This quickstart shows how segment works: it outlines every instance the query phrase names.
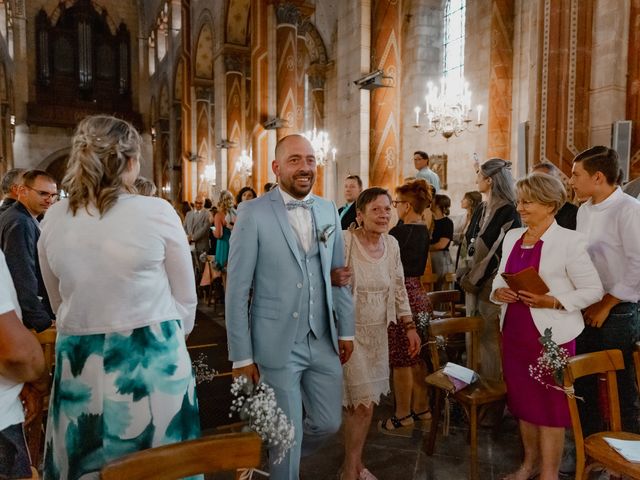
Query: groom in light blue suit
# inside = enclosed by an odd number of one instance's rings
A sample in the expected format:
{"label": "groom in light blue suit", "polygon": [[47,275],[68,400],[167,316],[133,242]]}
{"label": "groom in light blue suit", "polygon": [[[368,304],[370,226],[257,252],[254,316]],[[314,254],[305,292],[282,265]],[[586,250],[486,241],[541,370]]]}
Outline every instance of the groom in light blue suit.
{"label": "groom in light blue suit", "polygon": [[316,161],[311,143],[301,135],[289,135],[278,142],[272,167],[279,180],[279,187],[257,199],[241,203],[231,238],[226,289],[226,318],[229,352],[234,376],[245,375],[257,383],[259,378],[274,388],[278,404],[294,424],[296,444],[280,464],[275,465],[270,457],[270,473],[273,480],[298,480],[300,457],[312,452],[340,428],[342,411],[342,364],[348,360],[353,349],[354,324],[351,291],[346,287],[331,287],[331,270],[344,271],[344,248],[339,216],[333,203],[311,194],[316,172]]}

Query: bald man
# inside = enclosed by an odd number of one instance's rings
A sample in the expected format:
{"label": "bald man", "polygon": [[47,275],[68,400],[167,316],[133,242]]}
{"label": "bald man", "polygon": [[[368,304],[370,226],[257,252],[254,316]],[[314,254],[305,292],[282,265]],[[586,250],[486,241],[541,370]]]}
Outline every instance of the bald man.
{"label": "bald man", "polygon": [[[352,351],[355,332],[351,294],[347,287],[331,287],[330,271],[344,266],[344,248],[340,220],[334,204],[310,193],[316,177],[316,161],[312,145],[302,135],[289,135],[278,142],[272,167],[280,185],[256,200],[240,204],[236,223],[231,236],[226,295],[226,316],[229,352],[234,376],[245,375],[255,383],[260,379],[274,388],[278,404],[294,424],[296,443],[280,464],[274,464],[275,454],[270,455],[270,473],[273,480],[298,480],[300,457],[311,453],[340,428],[342,413],[342,363],[347,361]],[[251,286],[254,290],[249,304]]]}

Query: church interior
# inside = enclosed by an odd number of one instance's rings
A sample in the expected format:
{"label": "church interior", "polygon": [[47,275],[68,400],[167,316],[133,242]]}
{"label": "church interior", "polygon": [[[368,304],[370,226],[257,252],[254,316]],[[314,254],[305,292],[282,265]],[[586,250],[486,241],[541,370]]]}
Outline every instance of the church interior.
{"label": "church interior", "polygon": [[[392,190],[415,173],[413,152],[427,151],[444,193],[452,199],[452,214],[462,213],[460,202],[466,191],[475,190],[476,165],[496,156],[512,162],[513,177],[522,177],[539,161],[551,162],[569,177],[574,156],[593,145],[606,145],[619,152],[625,183],[640,175],[640,1],[619,0],[0,0],[0,176],[14,168],[45,170],[60,182],[64,175],[74,129],[84,116],[105,113],[127,120],[139,130],[144,141],[140,174],[154,181],[160,196],[176,206],[203,196],[216,201],[224,189],[235,195],[247,185],[261,195],[267,182],[277,182],[271,166],[277,141],[291,133],[302,133],[312,141],[319,166],[313,192],[343,205],[343,180],[350,175],[359,175],[365,187],[378,186]],[[452,418],[452,436],[443,438],[432,458],[422,454],[422,433],[388,437],[371,430],[366,457],[383,479],[465,478],[469,472],[465,427],[459,429]],[[204,353],[212,367],[227,372],[223,307],[209,298],[209,305],[201,305],[189,345],[194,358]],[[519,452],[516,423],[480,433],[480,478],[498,478],[518,466]],[[228,401],[229,377],[199,387],[201,416],[205,433],[228,421],[220,406]],[[342,445],[333,445],[301,467],[303,479],[335,478]],[[379,415],[386,418],[393,407],[388,402]]]}
{"label": "church interior", "polygon": [[[640,58],[639,7],[631,1],[513,0],[284,0],[141,0],[135,1],[45,0],[8,0],[0,2],[0,175],[12,167],[41,168],[61,179],[74,127],[86,114],[108,112],[129,120],[144,134],[145,148],[141,174],[155,181],[161,195],[171,201],[194,199],[198,192],[215,199],[221,190],[238,191],[247,184],[260,193],[264,184],[275,179],[270,166],[276,141],[292,132],[310,132],[323,150],[315,192],[338,202],[342,195],[342,178],[357,173],[367,185],[392,188],[415,172],[411,156],[418,149],[429,153],[455,208],[463,192],[474,188],[474,160],[498,157],[512,161],[515,178],[539,160],[551,161],[568,174],[573,156],[591,145],[619,146],[628,180],[640,175]],[[437,116],[437,93],[428,83],[464,98],[451,126]]]}

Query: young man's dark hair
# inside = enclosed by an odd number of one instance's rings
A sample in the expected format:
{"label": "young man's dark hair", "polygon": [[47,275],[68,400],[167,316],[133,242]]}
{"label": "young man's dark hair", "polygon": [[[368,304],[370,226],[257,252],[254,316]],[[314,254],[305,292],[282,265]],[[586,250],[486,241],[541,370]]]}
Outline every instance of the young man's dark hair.
{"label": "young man's dark hair", "polygon": [[345,180],[355,180],[357,183],[360,189],[362,189],[363,185],[362,179],[357,175],[348,175]]}
{"label": "young man's dark hair", "polygon": [[620,174],[619,158],[617,152],[610,148],[603,146],[595,146],[584,151],[577,155],[572,163],[582,163],[583,167],[590,175],[594,175],[599,171],[605,176],[606,180],[609,185],[616,185]]}
{"label": "young man's dark hair", "polygon": [[429,157],[427,153],[423,151],[416,151],[415,150],[414,155],[419,155],[422,159],[426,160],[429,160]]}

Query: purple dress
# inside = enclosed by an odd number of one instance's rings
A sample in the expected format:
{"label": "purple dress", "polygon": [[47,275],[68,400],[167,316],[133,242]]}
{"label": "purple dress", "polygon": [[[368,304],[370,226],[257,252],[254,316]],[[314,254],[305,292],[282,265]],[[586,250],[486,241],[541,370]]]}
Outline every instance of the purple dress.
{"label": "purple dress", "polygon": [[[509,409],[515,417],[535,425],[554,427],[570,427],[571,423],[567,400],[564,392],[545,386],[530,376],[529,365],[535,365],[542,352],[542,346],[538,340],[541,335],[533,321],[530,308],[522,302],[518,301],[507,306],[502,333],[503,339],[503,367],[504,377],[507,387],[507,402]],[[516,273],[530,266],[538,271],[543,241],[539,240],[532,248],[522,247],[522,237],[515,244],[505,266],[505,273]],[[571,355],[575,355],[575,339],[562,345]],[[553,379],[550,375],[546,383],[556,385]]]}

